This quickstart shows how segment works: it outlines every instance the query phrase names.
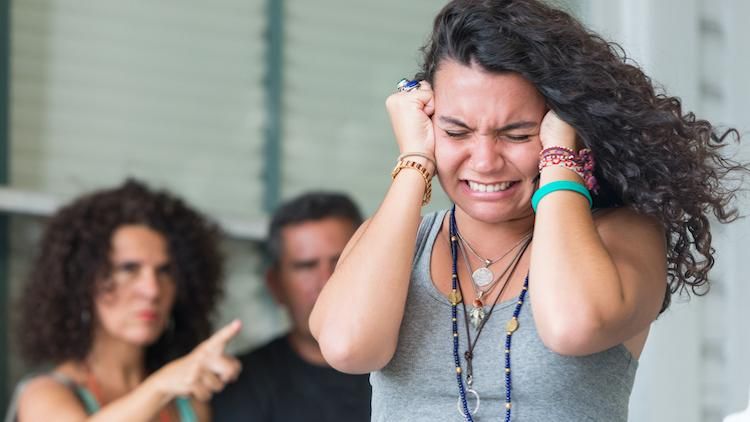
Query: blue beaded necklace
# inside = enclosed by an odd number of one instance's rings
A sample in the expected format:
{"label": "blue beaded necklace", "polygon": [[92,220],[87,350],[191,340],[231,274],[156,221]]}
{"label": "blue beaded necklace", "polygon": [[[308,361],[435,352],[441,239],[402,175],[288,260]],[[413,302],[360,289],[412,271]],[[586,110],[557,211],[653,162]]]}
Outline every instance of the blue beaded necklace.
{"label": "blue beaded necklace", "polygon": [[[469,410],[462,374],[462,369],[459,351],[459,337],[457,315],[457,307],[463,300],[460,293],[460,283],[458,275],[458,230],[456,222],[455,205],[451,208],[449,230],[452,261],[452,289],[448,298],[451,304],[451,311],[453,335],[453,354],[456,371],[456,378],[459,391],[459,398],[463,414],[466,422],[473,422],[472,414]],[[511,366],[511,341],[513,333],[519,328],[518,318],[527,293],[529,280],[527,275],[517,301],[512,318],[506,325],[506,333],[504,355],[504,366],[506,397],[504,422],[510,422],[511,416],[511,393],[512,389]]]}

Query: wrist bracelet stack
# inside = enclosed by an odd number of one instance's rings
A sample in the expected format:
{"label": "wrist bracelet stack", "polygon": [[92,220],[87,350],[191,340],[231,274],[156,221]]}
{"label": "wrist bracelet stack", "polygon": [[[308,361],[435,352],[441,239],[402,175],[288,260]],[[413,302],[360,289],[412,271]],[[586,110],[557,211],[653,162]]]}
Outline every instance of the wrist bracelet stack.
{"label": "wrist bracelet stack", "polygon": [[433,166],[436,170],[437,167],[435,159],[431,156],[427,154],[419,152],[408,152],[401,154],[397,159],[397,161],[402,161],[409,157],[420,157],[425,159],[429,161]]}
{"label": "wrist bracelet stack", "polygon": [[598,192],[598,184],[594,175],[594,159],[590,149],[583,149],[577,152],[569,148],[558,146],[552,146],[544,149],[540,152],[539,170],[540,172],[547,167],[564,167],[574,172],[580,176],[584,184],[566,180],[559,180],[548,183],[540,187],[532,196],[532,208],[536,213],[539,202],[548,194],[558,191],[571,191],[576,192],[584,196],[589,201],[589,206],[593,206],[593,200],[589,191]]}
{"label": "wrist bracelet stack", "polygon": [[576,173],[582,178],[587,189],[596,193],[598,189],[598,185],[593,173],[594,173],[595,164],[593,155],[590,149],[582,149],[577,152],[569,148],[558,146],[552,146],[542,150],[540,154],[539,169],[540,173],[544,168],[554,166],[566,168]]}
{"label": "wrist bracelet stack", "polygon": [[431,199],[432,187],[431,183],[432,175],[422,164],[414,161],[407,160],[404,158],[411,156],[421,156],[434,164],[435,160],[425,154],[419,153],[406,153],[401,155],[395,167],[391,173],[392,180],[395,179],[402,169],[412,169],[418,171],[422,176],[425,182],[425,189],[422,200],[422,206],[427,205]]}

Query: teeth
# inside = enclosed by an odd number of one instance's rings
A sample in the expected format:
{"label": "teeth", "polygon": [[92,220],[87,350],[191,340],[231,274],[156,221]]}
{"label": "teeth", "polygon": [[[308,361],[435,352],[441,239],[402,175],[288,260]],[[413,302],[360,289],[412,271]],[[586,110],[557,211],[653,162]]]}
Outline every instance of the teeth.
{"label": "teeth", "polygon": [[477,183],[478,182],[469,181],[468,183],[472,191],[481,192],[494,192],[503,191],[507,189],[511,186],[512,182],[505,182],[494,184],[489,184],[489,185]]}

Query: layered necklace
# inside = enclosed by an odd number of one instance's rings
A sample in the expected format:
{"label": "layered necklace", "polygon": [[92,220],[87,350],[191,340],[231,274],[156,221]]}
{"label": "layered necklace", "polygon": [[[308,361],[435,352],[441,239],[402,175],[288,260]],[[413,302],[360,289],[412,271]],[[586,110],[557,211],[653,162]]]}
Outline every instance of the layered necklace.
{"label": "layered necklace", "polygon": [[[475,329],[479,328],[486,315],[484,309],[483,296],[488,295],[499,283],[517,261],[520,253],[517,253],[500,274],[496,277],[490,267],[504,258],[513,251],[531,238],[531,230],[527,233],[515,244],[498,258],[493,260],[487,259],[478,254],[468,241],[457,231],[456,236],[458,239],[462,257],[467,270],[471,275],[473,289],[475,298],[472,302],[472,309],[470,313],[471,322]],[[473,270],[468,257],[467,250],[484,263],[484,267]],[[507,277],[503,289],[510,277]]]}
{"label": "layered necklace", "polygon": [[[456,222],[454,205],[450,213],[449,233],[452,262],[452,288],[448,298],[451,303],[451,309],[453,340],[453,353],[456,372],[456,378],[459,390],[458,409],[467,422],[473,422],[473,415],[479,410],[480,398],[478,393],[472,388],[473,382],[472,365],[473,351],[481,331],[506,287],[516,268],[521,257],[531,241],[531,234],[525,236],[522,241],[515,245],[504,256],[524,242],[524,245],[498,279],[502,278],[505,273],[510,272],[505,281],[488,314],[482,318],[478,325],[477,334],[472,345],[471,337],[466,319],[468,346],[465,356],[467,363],[466,383],[469,388],[464,388],[463,373],[459,351],[459,338],[457,314],[457,307],[460,302],[464,307],[464,313],[466,317],[466,309],[463,301],[458,273],[458,255],[461,242]],[[511,396],[512,386],[510,354],[511,350],[511,338],[513,334],[519,327],[518,318],[528,290],[528,276],[527,276],[515,307],[512,318],[506,324],[506,335],[504,347],[504,370],[506,395],[504,421],[509,422],[511,417]],[[476,405],[470,412],[466,393],[472,394],[476,399]]]}
{"label": "layered necklace", "polygon": [[493,284],[502,276],[496,278],[490,267],[501,260],[509,254],[528,238],[531,236],[531,230],[515,244],[498,258],[492,260],[483,257],[472,247],[470,243],[457,232],[456,236],[459,240],[463,249],[467,249],[470,252],[484,264],[484,267],[480,267],[473,271],[469,270],[473,283],[481,289]]}

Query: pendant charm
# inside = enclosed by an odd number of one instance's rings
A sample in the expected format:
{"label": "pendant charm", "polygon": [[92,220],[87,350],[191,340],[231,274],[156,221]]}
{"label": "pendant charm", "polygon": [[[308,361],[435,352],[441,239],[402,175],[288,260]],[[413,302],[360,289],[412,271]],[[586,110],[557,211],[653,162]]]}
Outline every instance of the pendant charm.
{"label": "pendant charm", "polygon": [[454,288],[448,296],[448,299],[451,304],[455,306],[456,305],[462,301],[462,297],[460,293],[455,289]]}
{"label": "pendant charm", "polygon": [[478,329],[485,317],[485,313],[484,308],[480,306],[481,307],[474,307],[470,312],[470,320],[475,329]]}
{"label": "pendant charm", "polygon": [[[474,395],[476,399],[476,403],[473,410],[468,409],[470,415],[474,415],[478,412],[480,404],[480,399],[479,395],[473,388],[468,388],[464,391],[466,392],[466,397],[467,405],[470,406],[469,399],[470,395]],[[465,418],[466,418],[462,405],[462,401],[460,396],[459,396],[457,405],[459,413]]]}
{"label": "pendant charm", "polygon": [[484,287],[492,283],[494,279],[494,274],[489,268],[485,267],[480,267],[473,272],[471,276],[475,284],[480,287]]}
{"label": "pendant charm", "polygon": [[518,329],[519,325],[518,321],[516,317],[514,317],[506,323],[506,331],[509,335],[516,331]]}

